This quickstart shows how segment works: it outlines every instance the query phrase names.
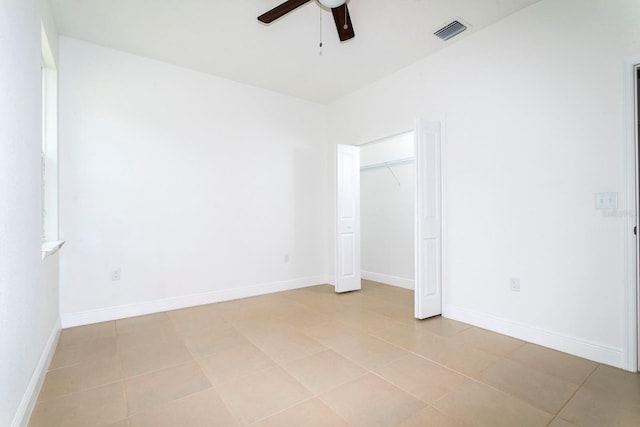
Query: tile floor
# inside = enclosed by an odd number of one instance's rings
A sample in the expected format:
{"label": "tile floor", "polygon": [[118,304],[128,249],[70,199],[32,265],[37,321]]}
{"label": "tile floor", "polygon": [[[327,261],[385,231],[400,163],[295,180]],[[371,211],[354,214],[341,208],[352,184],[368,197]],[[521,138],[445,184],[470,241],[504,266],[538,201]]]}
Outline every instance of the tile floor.
{"label": "tile floor", "polygon": [[363,280],[363,291],[336,296],[331,286],[321,286],[63,330],[29,426],[191,427],[208,426],[496,426],[640,426],[640,376],[439,317],[419,322],[412,318],[413,292]]}

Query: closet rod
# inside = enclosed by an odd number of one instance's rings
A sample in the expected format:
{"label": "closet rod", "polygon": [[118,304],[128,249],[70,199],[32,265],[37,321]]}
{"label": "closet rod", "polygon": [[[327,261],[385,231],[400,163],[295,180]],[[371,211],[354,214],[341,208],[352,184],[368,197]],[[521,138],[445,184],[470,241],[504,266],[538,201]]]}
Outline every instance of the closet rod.
{"label": "closet rod", "polygon": [[385,162],[377,163],[360,167],[360,171],[371,169],[391,166],[412,163],[414,160],[415,159],[413,157],[402,159]]}

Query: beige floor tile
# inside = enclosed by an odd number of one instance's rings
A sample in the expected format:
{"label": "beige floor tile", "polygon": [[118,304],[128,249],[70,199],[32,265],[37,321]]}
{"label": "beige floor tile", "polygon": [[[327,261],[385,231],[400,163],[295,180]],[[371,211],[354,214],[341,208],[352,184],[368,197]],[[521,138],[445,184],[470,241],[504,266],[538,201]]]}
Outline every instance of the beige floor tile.
{"label": "beige floor tile", "polygon": [[283,368],[307,388],[316,395],[330,390],[340,385],[364,375],[367,372],[361,367],[334,352],[333,350],[327,350],[290,363],[284,364]]}
{"label": "beige floor tile", "polygon": [[73,366],[49,371],[47,374],[38,398],[40,402],[57,398],[61,396],[116,382],[122,380],[122,374],[120,366],[120,359],[116,356],[90,360]]}
{"label": "beige floor tile", "polygon": [[[377,299],[365,297],[353,304],[347,301],[342,306],[342,313],[340,313],[339,317],[341,321],[348,318],[352,319],[355,317],[359,317],[362,319],[366,319],[369,315],[383,316],[389,320],[394,320],[391,316],[387,316],[383,314],[385,312],[384,308],[388,308],[393,305]],[[350,321],[344,322],[346,323],[352,322]]]}
{"label": "beige floor tile", "polygon": [[129,427],[129,421],[125,419],[106,426],[103,427]]}
{"label": "beige floor tile", "polygon": [[251,427],[290,427],[294,426],[315,427],[349,427],[349,424],[335,413],[318,399],[311,399],[297,405],[284,411],[251,425]]}
{"label": "beige floor tile", "polygon": [[183,337],[196,337],[230,329],[232,326],[224,317],[213,309],[208,305],[194,307],[171,311],[167,313],[173,324],[177,333]]}
{"label": "beige floor tile", "polygon": [[312,304],[319,299],[325,300],[330,299],[335,295],[334,288],[332,285],[320,285],[281,292],[281,296],[286,299],[298,302],[305,305]]}
{"label": "beige floor tile", "polygon": [[274,299],[271,297],[268,303],[266,299],[260,300],[260,297],[255,297],[252,304],[239,307],[235,310],[225,311],[221,314],[229,321],[235,324],[241,322],[249,321],[253,323],[259,322],[261,320],[277,319],[279,315],[284,317],[287,313],[291,302],[284,298]]}
{"label": "beige floor tile", "polygon": [[578,385],[581,385],[596,368],[598,364],[594,362],[571,355],[533,344],[528,343],[505,356],[513,360],[532,367],[549,374],[566,380]]}
{"label": "beige floor tile", "polygon": [[227,319],[227,314],[231,314],[239,311],[243,311],[253,306],[258,305],[254,298],[240,298],[242,299],[237,299],[220,302],[214,304],[210,304],[211,307],[216,313],[221,314]]}
{"label": "beige floor tile", "polygon": [[335,295],[335,287],[330,284],[323,284],[319,285],[315,285],[302,288],[295,289],[288,291],[280,292],[284,296],[288,296],[292,294],[303,293],[308,294],[306,293],[311,293],[318,296],[323,296],[321,295],[328,296]]}
{"label": "beige floor tile", "polygon": [[116,320],[116,326],[118,333],[118,340],[121,347],[124,348],[132,346],[151,345],[180,339],[172,321],[165,313],[154,314],[126,319]]}
{"label": "beige floor tile", "polygon": [[126,352],[133,348],[137,348],[143,346],[157,346],[174,342],[184,342],[183,338],[173,329],[173,326],[169,326],[163,330],[159,329],[147,332],[139,331],[139,333],[122,335],[118,337],[118,345],[121,352]]}
{"label": "beige floor tile", "polygon": [[498,361],[499,357],[475,348],[466,346],[462,343],[452,340],[446,337],[444,340],[432,342],[428,340],[422,339],[416,346],[415,352],[427,358],[437,362],[451,369],[471,377],[478,377],[480,373],[492,364]]}
{"label": "beige floor tile", "polygon": [[570,382],[557,378],[535,369],[507,359],[501,359],[485,370],[480,376],[480,380],[511,394],[551,414],[556,414],[564,406],[577,390],[578,386]]}
{"label": "beige floor tile", "polygon": [[95,359],[102,359],[117,356],[118,351],[117,339],[115,335],[111,337],[98,338],[72,345],[57,346],[53,359],[49,367],[50,370],[72,366]]}
{"label": "beige floor tile", "polygon": [[230,349],[237,346],[246,345],[250,343],[246,337],[238,332],[235,328],[231,327],[229,329],[225,329],[214,331],[201,335],[184,338],[184,343],[196,359],[198,359],[220,352]]}
{"label": "beige floor tile", "polygon": [[273,309],[270,313],[278,315],[281,313],[287,312],[291,307],[296,305],[291,303],[292,302],[284,297],[281,292],[275,292],[256,296],[252,298],[256,304]]}
{"label": "beige floor tile", "polygon": [[151,332],[156,329],[160,329],[167,326],[174,327],[167,313],[163,312],[161,313],[157,313],[139,316],[116,320],[116,328],[119,336],[141,332]]}
{"label": "beige floor tile", "polygon": [[344,313],[344,312],[349,310],[349,307],[344,304],[338,303],[337,295],[333,292],[330,294],[314,293],[310,293],[307,295],[297,296],[295,300],[299,303],[316,311],[319,312],[330,320],[334,320]]}
{"label": "beige floor tile", "polygon": [[369,296],[380,299],[384,301],[405,307],[413,308],[415,296],[413,290],[411,290],[394,286],[384,285],[372,281],[362,280],[362,289]]}
{"label": "beige floor tile", "polygon": [[347,306],[354,310],[361,308],[366,308],[368,304],[375,303],[375,299],[368,297],[366,291],[362,291],[340,293],[336,293],[333,299],[334,303],[345,306]]}
{"label": "beige floor tile", "polygon": [[[358,295],[352,293],[348,295],[343,294],[336,294],[333,301],[325,301],[325,306],[320,306],[323,310],[327,310],[328,313],[334,313],[331,317],[334,320],[341,318],[346,313],[350,314],[359,313],[370,313],[369,307],[370,308],[374,306],[368,299],[363,297],[357,298]],[[326,306],[331,303],[332,309],[331,309]],[[350,295],[356,295],[355,297],[348,296]]]}
{"label": "beige floor tile", "polygon": [[391,384],[372,374],[367,375],[338,387],[320,396],[320,399],[336,413],[354,426],[372,427],[377,426],[393,426],[407,419],[415,412],[425,407],[425,403],[413,397]]}
{"label": "beige floor tile", "polygon": [[632,426],[640,425],[640,374],[629,373],[612,367],[602,365],[601,364],[558,415],[564,419],[581,426]]}
{"label": "beige floor tile", "polygon": [[501,356],[510,353],[525,344],[525,342],[511,337],[475,327],[470,327],[452,336],[452,339],[462,342],[465,346],[470,346],[494,355]]}
{"label": "beige floor tile", "polygon": [[198,393],[193,394],[181,399],[175,400],[149,411],[141,413],[129,419],[130,427],[234,427],[239,425],[220,398],[217,392],[213,389],[209,389]]}
{"label": "beige floor tile", "polygon": [[399,305],[391,304],[383,305],[380,308],[371,310],[379,314],[387,317],[397,322],[411,324],[417,321],[414,316],[414,307],[404,307]]}
{"label": "beige floor tile", "polygon": [[397,325],[399,322],[391,317],[385,316],[372,311],[366,311],[364,312],[361,311],[353,313],[345,313],[340,317],[340,321],[347,324],[351,327],[365,333],[372,333],[390,328]]}
{"label": "beige floor tile", "polygon": [[250,424],[275,414],[304,401],[312,397],[311,392],[304,387],[280,367],[272,367],[226,383],[216,388],[233,415],[244,425]]}
{"label": "beige floor tile", "polygon": [[576,425],[569,422],[558,417],[557,417],[547,426],[550,427],[576,427]]}
{"label": "beige floor tile", "polygon": [[414,304],[397,304],[381,298],[371,297],[366,297],[360,306],[368,311],[369,311],[386,317],[399,322],[406,323],[410,323],[416,320],[414,316]]}
{"label": "beige floor tile", "polygon": [[445,318],[441,316],[438,316],[427,319],[421,321],[423,328],[433,333],[443,336],[451,336],[463,331],[471,327],[471,325]]}
{"label": "beige floor tile", "polygon": [[413,310],[415,306],[415,295],[413,290],[410,290],[401,288],[397,288],[393,292],[381,295],[384,300],[385,300],[402,307],[409,308],[409,310]]}
{"label": "beige floor tile", "polygon": [[72,345],[85,344],[85,343],[102,338],[113,338],[117,335],[114,321],[108,321],[110,322],[105,322],[81,326],[64,329],[61,332],[58,344],[58,347]]}
{"label": "beige floor tile", "polygon": [[274,362],[253,344],[249,343],[236,346],[213,354],[198,361],[200,365],[212,384],[217,385],[251,374],[259,370],[274,366]]}
{"label": "beige floor tile", "polygon": [[347,343],[352,341],[365,334],[345,324],[338,321],[330,321],[303,330],[303,332],[326,346],[331,347],[335,345]]}
{"label": "beige floor tile", "polygon": [[125,383],[126,396],[128,408],[128,412],[130,416],[149,409],[206,389],[211,388],[211,384],[196,362],[186,364],[173,367],[128,379]]}
{"label": "beige floor tile", "polygon": [[276,335],[280,335],[289,332],[293,333],[298,331],[296,328],[281,319],[271,316],[267,317],[248,317],[237,320],[233,322],[234,327],[242,334],[249,338],[253,337],[262,338],[267,338]]}
{"label": "beige floor tile", "polygon": [[599,365],[584,384],[584,387],[590,390],[603,395],[620,402],[626,402],[640,405],[640,373],[632,373],[606,365]]}
{"label": "beige floor tile", "polygon": [[424,359],[413,354],[410,354],[380,367],[374,369],[374,371],[386,380],[415,397],[429,403],[445,395],[460,386],[468,380],[468,378],[435,363]]}
{"label": "beige floor tile", "polygon": [[368,290],[372,291],[376,289],[385,287],[387,285],[384,285],[379,282],[371,280],[366,279],[362,279],[361,282],[361,286],[363,290]]}
{"label": "beige floor tile", "polygon": [[621,426],[636,426],[640,425],[640,403],[633,404],[627,401],[620,402],[606,397],[601,394],[585,388],[581,388],[560,413],[560,417],[582,427]]}
{"label": "beige floor tile", "polygon": [[398,425],[397,427],[472,427],[474,424],[451,415],[447,416],[444,415],[432,407],[428,407],[416,412],[407,419]]}
{"label": "beige floor tile", "polygon": [[384,340],[397,346],[413,351],[415,351],[419,348],[441,347],[448,339],[435,334],[424,328],[421,322],[417,321],[412,323],[398,323],[393,327],[373,333],[372,335]]}
{"label": "beige floor tile", "polygon": [[304,329],[315,326],[328,321],[332,319],[327,315],[326,315],[311,304],[307,305],[300,303],[296,303],[292,305],[289,310],[285,313],[280,314],[277,318],[298,329]]}
{"label": "beige floor tile", "polygon": [[30,420],[29,427],[95,427],[113,424],[126,418],[126,405],[124,395],[123,384],[120,382],[60,397],[56,399],[38,403],[35,408]]}
{"label": "beige floor tile", "polygon": [[458,417],[477,426],[506,427],[546,426],[552,420],[553,416],[525,402],[491,387],[474,381],[470,381],[433,403],[434,407],[448,417]]}
{"label": "beige floor tile", "polygon": [[377,338],[367,335],[359,334],[349,341],[335,343],[328,346],[333,350],[360,365],[368,369],[372,369],[381,366],[394,360],[407,355],[408,351]]}
{"label": "beige floor tile", "polygon": [[143,341],[138,345],[129,344],[121,347],[120,353],[122,366],[122,371],[125,377],[135,376],[190,362],[195,359],[181,340],[174,338],[174,339],[155,341]]}
{"label": "beige floor tile", "polygon": [[253,336],[249,339],[266,354],[271,358],[278,363],[285,363],[327,350],[327,347],[305,334],[295,331],[286,331],[281,334],[275,334],[264,336]]}

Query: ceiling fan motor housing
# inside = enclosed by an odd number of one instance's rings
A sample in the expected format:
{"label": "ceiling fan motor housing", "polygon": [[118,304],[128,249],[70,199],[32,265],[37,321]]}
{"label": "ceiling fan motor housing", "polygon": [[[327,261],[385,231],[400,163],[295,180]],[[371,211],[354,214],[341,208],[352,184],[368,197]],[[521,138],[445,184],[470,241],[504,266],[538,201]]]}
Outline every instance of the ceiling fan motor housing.
{"label": "ceiling fan motor housing", "polygon": [[[316,0],[323,6],[330,8],[333,15],[340,41],[345,41],[354,38],[355,36],[346,0]],[[313,0],[288,0],[259,16],[258,19],[261,23],[269,24],[298,8],[308,3]]]}
{"label": "ceiling fan motor housing", "polygon": [[318,0],[322,5],[329,8],[333,8],[341,6],[346,3],[346,0]]}

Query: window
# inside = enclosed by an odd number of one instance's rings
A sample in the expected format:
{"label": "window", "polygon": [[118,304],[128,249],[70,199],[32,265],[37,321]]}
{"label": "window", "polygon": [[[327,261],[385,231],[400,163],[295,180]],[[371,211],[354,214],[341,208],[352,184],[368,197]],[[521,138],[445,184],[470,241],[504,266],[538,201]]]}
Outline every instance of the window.
{"label": "window", "polygon": [[41,180],[42,184],[41,193],[42,218],[42,259],[58,250],[64,244],[59,240],[58,231],[58,156],[57,95],[57,73],[55,61],[43,26],[41,28],[42,40],[41,44],[42,50],[41,83],[42,119]]}

